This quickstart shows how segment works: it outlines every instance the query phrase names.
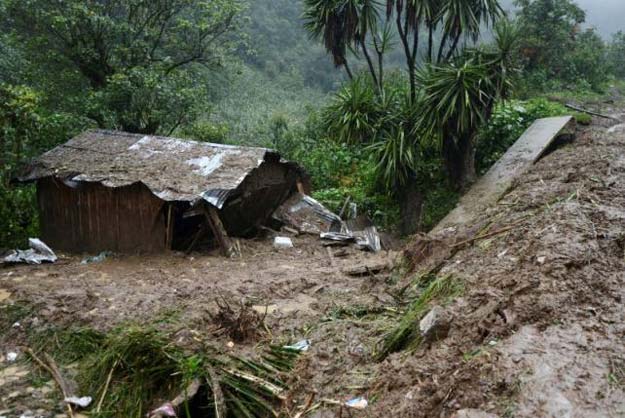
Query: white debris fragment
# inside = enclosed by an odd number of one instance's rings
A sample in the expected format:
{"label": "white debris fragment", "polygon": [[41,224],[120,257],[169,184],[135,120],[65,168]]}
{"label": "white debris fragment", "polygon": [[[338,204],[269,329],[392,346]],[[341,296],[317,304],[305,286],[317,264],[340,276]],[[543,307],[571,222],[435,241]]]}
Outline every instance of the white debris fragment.
{"label": "white debris fragment", "polygon": [[542,265],[546,262],[546,257],[544,256],[539,256],[541,257],[537,257],[537,262]]}
{"label": "white debris fragment", "polygon": [[291,239],[287,237],[275,237],[274,242],[274,247],[278,249],[289,249],[294,247],[293,243]]}
{"label": "white debris fragment", "polygon": [[18,356],[18,353],[14,352],[8,352],[6,358],[7,362],[9,362],[11,363],[16,361]]}
{"label": "white debris fragment", "polygon": [[361,410],[367,409],[368,405],[368,401],[363,397],[357,397],[346,402],[345,405],[346,406],[350,408]]}
{"label": "white debris fragment", "polygon": [[150,413],[150,417],[175,417],[177,416],[174,408],[172,404],[171,403],[167,403],[154,410]]}
{"label": "white debris fragment", "polygon": [[508,253],[508,249],[507,249],[503,251],[497,255],[498,258],[502,258]]}
{"label": "white debris fragment", "polygon": [[86,408],[90,405],[92,401],[92,397],[88,396],[82,397],[71,396],[64,399],[65,402],[72,405],[78,406],[82,408]]}
{"label": "white debris fragment", "polygon": [[4,263],[11,264],[17,263],[40,264],[43,262],[49,262],[53,263],[57,261],[57,257],[53,251],[44,243],[40,240],[35,238],[30,238],[29,243],[30,249],[26,250],[15,250],[3,259]]}
{"label": "white debris fragment", "polygon": [[290,349],[305,352],[310,348],[311,344],[310,340],[302,340],[292,345],[286,346],[283,347],[286,349]]}

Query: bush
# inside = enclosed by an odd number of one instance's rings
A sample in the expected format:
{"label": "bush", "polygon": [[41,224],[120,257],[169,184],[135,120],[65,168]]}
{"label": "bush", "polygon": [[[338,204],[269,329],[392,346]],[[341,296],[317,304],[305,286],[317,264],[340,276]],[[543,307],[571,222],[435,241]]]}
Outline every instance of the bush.
{"label": "bush", "polygon": [[41,105],[43,98],[39,93],[27,87],[0,84],[0,231],[0,250],[25,246],[27,238],[38,235],[38,221],[36,207],[36,195],[34,187],[15,187],[11,182],[12,178],[19,173],[20,166],[33,157],[65,141],[88,125],[85,121],[68,115],[47,112]]}
{"label": "bush", "polygon": [[498,106],[495,110],[488,124],[478,135],[477,148],[477,157],[476,161],[478,173],[483,174],[507,151],[536,119],[553,116],[565,115],[572,113],[561,104],[544,99],[534,99],[527,101],[511,101]]}

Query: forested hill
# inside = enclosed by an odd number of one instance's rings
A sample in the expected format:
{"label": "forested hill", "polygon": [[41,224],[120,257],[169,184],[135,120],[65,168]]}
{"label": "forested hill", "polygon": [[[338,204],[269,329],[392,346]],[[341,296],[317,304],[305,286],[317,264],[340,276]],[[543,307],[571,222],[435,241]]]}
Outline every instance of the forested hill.
{"label": "forested hill", "polygon": [[221,135],[224,140],[251,145],[267,145],[267,139],[273,136],[272,130],[281,126],[303,123],[310,113],[309,109],[318,107],[324,102],[327,95],[339,88],[344,78],[342,70],[336,68],[319,43],[311,39],[302,24],[302,2],[298,0],[255,0],[247,3],[243,28],[245,41],[240,53],[240,62],[231,64],[227,70],[227,83],[218,89],[218,99],[205,112],[205,124],[200,123],[199,129],[189,133],[191,137],[205,136],[204,128],[209,129],[208,135],[210,140],[219,140]]}
{"label": "forested hill", "polygon": [[249,38],[249,52],[245,54],[245,61],[259,69],[267,76],[273,78],[286,74],[301,78],[306,86],[328,91],[336,88],[337,81],[341,79],[341,72],[335,69],[319,42],[312,41],[304,28],[301,18],[302,12],[302,2],[298,0],[255,0],[250,2],[248,11],[249,23],[247,31]]}

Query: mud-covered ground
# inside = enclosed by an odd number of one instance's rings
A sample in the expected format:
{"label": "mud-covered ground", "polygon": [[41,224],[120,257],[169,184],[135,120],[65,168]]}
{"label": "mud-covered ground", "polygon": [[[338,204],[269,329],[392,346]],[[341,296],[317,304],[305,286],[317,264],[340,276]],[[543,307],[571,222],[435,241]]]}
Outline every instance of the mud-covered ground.
{"label": "mud-covered ground", "polygon": [[[235,306],[246,304],[265,315],[262,334],[250,340],[230,345],[231,350],[252,355],[260,344],[308,339],[313,343],[294,371],[292,395],[296,402],[319,406],[305,416],[320,418],[345,416],[360,417],[625,417],[625,156],[625,127],[608,130],[615,123],[598,118],[591,127],[581,128],[575,141],[543,157],[498,203],[467,229],[498,233],[463,246],[444,260],[437,275],[450,275],[463,283],[464,292],[443,308],[453,318],[447,337],[390,356],[380,363],[372,359],[381,338],[399,321],[406,299],[398,296],[420,270],[432,264],[431,259],[423,262],[406,278],[384,272],[352,277],[340,271],[349,266],[395,262],[397,253],[371,255],[352,248],[332,259],[315,237],[294,237],[295,249],[274,251],[269,238],[242,243],[243,257],[229,260],[211,254],[111,257],[100,263],[81,265],[81,258],[64,258],[55,265],[0,268],[0,306],[26,307],[19,324],[10,324],[0,337],[0,417],[64,416],[59,393],[46,376],[36,371],[21,349],[29,332],[53,324],[63,327],[91,327],[104,331],[125,323],[146,323],[167,314],[183,325],[178,344],[199,336],[227,347],[229,336],[215,332],[214,316],[220,300]],[[362,395],[370,402],[366,410],[348,410],[334,404]],[[17,362],[7,361],[9,352],[18,352]],[[294,415],[301,410],[293,403],[286,408]],[[446,239],[457,240],[467,236],[461,231]]]}
{"label": "mud-covered ground", "polygon": [[[192,346],[196,339],[206,340],[236,353],[253,355],[258,345],[274,342],[296,342],[307,338],[330,353],[337,351],[334,341],[319,341],[316,333],[327,324],[338,325],[342,312],[357,309],[382,309],[393,304],[393,298],[385,292],[389,271],[354,277],[342,272],[354,267],[370,266],[376,270],[384,265],[392,265],[398,254],[391,252],[370,254],[351,247],[332,249],[332,258],[318,238],[303,235],[293,238],[295,249],[274,250],[271,237],[241,243],[242,257],[228,260],[216,254],[176,254],[153,256],[112,256],[101,262],[82,264],[83,257],[64,257],[53,265],[29,266],[14,266],[0,269],[0,305],[4,316],[16,314],[20,321],[6,324],[0,337],[0,416],[18,417],[30,410],[36,416],[51,417],[64,411],[54,384],[42,373],[31,374],[33,367],[27,360],[23,347],[28,341],[27,335],[44,330],[51,325],[62,328],[92,328],[103,332],[128,324],[150,324],[157,318],[170,318],[180,329],[176,344]],[[259,335],[230,347],[231,338],[216,328],[220,325],[214,318],[226,303],[236,312],[246,306],[257,314],[264,324]],[[10,362],[7,358],[8,353],[18,353],[17,362]],[[49,351],[56,349],[54,341],[49,341]],[[339,341],[350,336],[340,334]]]}

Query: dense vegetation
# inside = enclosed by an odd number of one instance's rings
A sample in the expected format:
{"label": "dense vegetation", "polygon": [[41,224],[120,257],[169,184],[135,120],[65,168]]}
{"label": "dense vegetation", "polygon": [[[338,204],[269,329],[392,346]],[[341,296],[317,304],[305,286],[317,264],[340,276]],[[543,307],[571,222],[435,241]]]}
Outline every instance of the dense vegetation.
{"label": "dense vegetation", "polygon": [[27,236],[37,234],[36,204],[33,188],[16,187],[11,180],[27,160],[90,126],[187,137],[208,141],[274,147],[306,166],[314,178],[315,196],[336,209],[348,196],[379,223],[408,232],[428,228],[455,204],[458,195],[503,152],[535,118],[565,112],[561,106],[536,98],[561,91],[601,93],[615,77],[625,77],[625,36],[621,31],[607,42],[591,29],[584,29],[585,13],[571,0],[516,0],[519,13],[506,19],[496,0],[395,1],[351,0],[277,0],[233,1],[161,0],[99,1],[0,0],[0,249],[22,245]]}

